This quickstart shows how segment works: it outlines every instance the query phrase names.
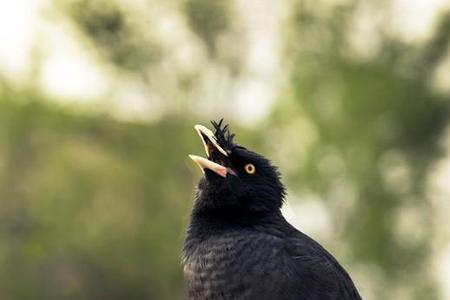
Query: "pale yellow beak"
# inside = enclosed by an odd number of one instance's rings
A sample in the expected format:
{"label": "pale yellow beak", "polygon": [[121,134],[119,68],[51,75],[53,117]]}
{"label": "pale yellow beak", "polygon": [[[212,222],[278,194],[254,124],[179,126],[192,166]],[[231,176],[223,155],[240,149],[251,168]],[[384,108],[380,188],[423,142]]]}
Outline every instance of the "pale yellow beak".
{"label": "pale yellow beak", "polygon": [[203,173],[204,173],[204,169],[208,169],[223,177],[226,177],[227,173],[228,173],[227,168],[214,162],[199,156],[193,155],[189,155],[190,158],[199,166]]}
{"label": "pale yellow beak", "polygon": [[[227,157],[229,157],[227,153],[218,143],[212,131],[205,127],[201,125],[195,125],[194,128],[196,130],[202,141],[207,155],[210,159],[211,155],[211,147],[215,148],[222,154]],[[199,166],[203,173],[205,169],[208,169],[225,178],[229,170],[223,166],[208,159],[195,155],[189,155],[190,158]]]}
{"label": "pale yellow beak", "polygon": [[205,137],[213,144],[215,148],[225,156],[228,157],[227,153],[218,143],[213,132],[204,126],[198,124],[194,126],[195,131],[196,130],[202,141],[205,149],[206,154],[207,154],[209,158],[210,156],[209,148],[206,142],[204,137]]}

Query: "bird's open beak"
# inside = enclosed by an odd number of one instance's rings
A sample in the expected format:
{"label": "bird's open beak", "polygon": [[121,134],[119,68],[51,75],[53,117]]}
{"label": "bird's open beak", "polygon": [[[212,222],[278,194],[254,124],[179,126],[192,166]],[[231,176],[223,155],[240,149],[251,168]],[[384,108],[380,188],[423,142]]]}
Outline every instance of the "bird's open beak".
{"label": "bird's open beak", "polygon": [[228,157],[227,153],[218,143],[212,131],[205,127],[201,125],[195,125],[194,127],[197,132],[201,138],[205,149],[208,159],[199,156],[193,155],[188,155],[200,168],[204,172],[205,169],[208,169],[223,177],[227,176],[228,171],[227,167],[224,166],[211,160],[212,158],[212,153],[217,150],[222,156]]}
{"label": "bird's open beak", "polygon": [[227,168],[220,165],[202,157],[194,155],[189,155],[189,156],[200,168],[204,173],[204,169],[208,169],[223,177],[226,177],[227,173],[228,173]]}
{"label": "bird's open beak", "polygon": [[218,143],[213,132],[204,126],[198,124],[194,126],[194,127],[201,139],[203,143],[205,150],[205,151],[209,158],[211,155],[211,150],[217,149],[220,152],[225,156],[228,157],[227,153]]}

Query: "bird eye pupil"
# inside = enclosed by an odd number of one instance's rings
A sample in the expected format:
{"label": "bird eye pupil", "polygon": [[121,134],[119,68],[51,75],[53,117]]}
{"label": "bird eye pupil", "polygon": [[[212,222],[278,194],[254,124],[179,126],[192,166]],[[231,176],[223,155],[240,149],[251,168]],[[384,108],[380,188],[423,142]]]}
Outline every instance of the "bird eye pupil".
{"label": "bird eye pupil", "polygon": [[249,174],[254,174],[255,172],[255,166],[252,164],[249,164],[245,165],[245,171]]}

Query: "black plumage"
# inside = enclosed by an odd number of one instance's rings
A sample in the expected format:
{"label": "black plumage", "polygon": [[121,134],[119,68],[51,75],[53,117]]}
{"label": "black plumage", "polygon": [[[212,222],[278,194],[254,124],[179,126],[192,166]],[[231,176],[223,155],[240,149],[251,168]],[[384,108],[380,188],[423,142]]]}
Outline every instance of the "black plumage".
{"label": "black plumage", "polygon": [[222,122],[212,122],[215,129],[214,134],[203,126],[196,125],[196,129],[203,141],[208,156],[208,160],[194,156],[190,157],[205,171],[205,176],[201,178],[183,250],[185,276],[188,283],[188,299],[285,299],[312,300],[361,299],[349,275],[330,253],[315,241],[292,226],[285,220],[280,211],[285,194],[278,171],[266,158],[235,143],[227,125],[222,128]]}

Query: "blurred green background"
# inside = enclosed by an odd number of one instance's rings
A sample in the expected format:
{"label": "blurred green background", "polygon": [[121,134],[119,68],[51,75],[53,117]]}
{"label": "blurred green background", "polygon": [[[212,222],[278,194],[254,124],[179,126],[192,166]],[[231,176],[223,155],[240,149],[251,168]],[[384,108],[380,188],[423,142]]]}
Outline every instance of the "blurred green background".
{"label": "blurred green background", "polygon": [[327,247],[350,272],[364,299],[450,299],[450,117],[450,4],[444,0],[421,1],[391,0],[276,1],[254,0],[113,0],[22,0],[1,2],[0,9],[0,299],[184,299],[181,248],[197,182],[201,174],[186,154],[203,154],[203,148],[192,126],[197,123],[208,125],[209,120],[224,117],[237,134],[237,141],[272,159],[280,168],[289,191],[284,213],[292,223]]}

